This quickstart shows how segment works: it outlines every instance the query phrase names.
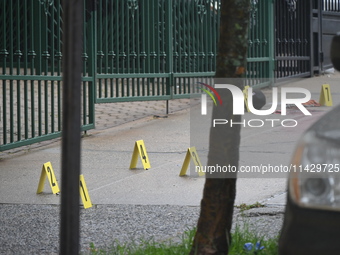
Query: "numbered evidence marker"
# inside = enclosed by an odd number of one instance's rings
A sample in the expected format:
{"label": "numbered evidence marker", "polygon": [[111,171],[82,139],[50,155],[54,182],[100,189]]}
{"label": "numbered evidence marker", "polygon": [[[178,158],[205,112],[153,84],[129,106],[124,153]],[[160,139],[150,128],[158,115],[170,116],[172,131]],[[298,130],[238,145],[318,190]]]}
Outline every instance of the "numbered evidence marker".
{"label": "numbered evidence marker", "polygon": [[146,170],[150,168],[151,168],[149,160],[145,146],[143,140],[139,140],[135,142],[135,144],[131,161],[130,165],[130,169],[136,168],[137,163],[138,159],[138,155],[140,156],[144,169]]}
{"label": "numbered evidence marker", "polygon": [[80,194],[81,198],[85,209],[92,207],[92,205],[90,197],[88,193],[87,187],[85,181],[84,177],[81,173],[79,182]]}
{"label": "numbered evidence marker", "polygon": [[329,106],[333,106],[331,93],[330,89],[330,85],[328,84],[323,84],[321,90],[320,97],[319,101],[320,105]]}
{"label": "numbered evidence marker", "polygon": [[205,174],[202,170],[202,165],[199,158],[195,147],[189,147],[187,151],[179,176],[183,176],[186,175],[187,170],[190,163],[190,159],[192,158],[194,163],[196,167],[195,169],[199,168],[199,171],[197,171],[199,176],[203,176]]}
{"label": "numbered evidence marker", "polygon": [[54,173],[51,162],[46,162],[48,163],[43,164],[42,170],[38,186],[37,193],[38,194],[42,192],[44,188],[44,185],[46,177],[48,178],[52,191],[53,194],[59,194],[60,192],[60,190]]}

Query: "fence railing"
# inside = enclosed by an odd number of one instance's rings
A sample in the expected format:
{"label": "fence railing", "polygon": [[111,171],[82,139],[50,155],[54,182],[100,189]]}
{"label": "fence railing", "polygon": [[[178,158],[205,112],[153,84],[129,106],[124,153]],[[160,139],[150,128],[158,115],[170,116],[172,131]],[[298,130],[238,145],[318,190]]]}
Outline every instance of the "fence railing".
{"label": "fence railing", "polygon": [[153,1],[147,0],[131,1],[121,0],[113,1],[99,0],[96,13],[97,33],[97,70],[96,103],[108,102],[165,99],[169,99],[189,96],[193,78],[202,77],[210,77],[214,75],[216,50],[216,44],[219,15],[219,1],[215,0],[203,1]]}
{"label": "fence railing", "polygon": [[276,79],[281,79],[289,77],[302,77],[311,76],[311,70],[311,25],[310,20],[311,10],[310,1],[282,1],[276,1],[275,10],[275,50],[276,70],[275,75]]}
{"label": "fence railing", "polygon": [[[48,1],[26,0],[6,1],[1,1],[0,16],[1,23],[0,58],[0,151],[55,138],[61,136],[62,106],[62,67],[61,63],[62,57],[62,11],[60,0]],[[94,82],[90,68],[84,64],[84,78],[82,94],[83,107],[82,112],[82,122],[84,130],[93,128],[93,118],[94,100],[93,96]],[[85,43],[84,54],[89,49]],[[93,32],[84,36],[93,37]]]}
{"label": "fence railing", "polygon": [[[176,98],[188,98],[192,93],[197,92],[197,81],[209,82],[214,75],[219,29],[219,16],[220,0],[84,0],[83,60],[82,113],[83,130],[94,128],[94,103],[149,100],[168,100]],[[57,137],[61,135],[62,75],[62,9],[59,0],[2,0],[0,6],[0,151]],[[295,0],[251,0],[247,73],[250,85],[259,87],[270,86],[276,81],[292,77],[310,76],[331,66],[327,49],[340,19],[340,0],[313,0],[309,1]]]}

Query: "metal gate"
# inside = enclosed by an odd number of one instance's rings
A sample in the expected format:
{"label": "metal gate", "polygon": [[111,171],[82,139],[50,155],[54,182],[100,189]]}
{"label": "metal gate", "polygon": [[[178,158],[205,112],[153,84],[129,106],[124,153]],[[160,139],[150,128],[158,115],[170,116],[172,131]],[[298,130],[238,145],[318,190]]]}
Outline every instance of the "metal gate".
{"label": "metal gate", "polygon": [[[82,107],[82,124],[83,130],[94,128],[94,103],[146,100],[165,100],[190,96],[192,84],[199,80],[204,80],[214,76],[219,15],[219,0],[182,0],[178,1],[156,0],[84,0],[84,25]],[[62,94],[62,9],[59,0],[5,0],[1,2],[0,17],[0,91],[0,151],[55,138],[61,136]]]}
{"label": "metal gate", "polygon": [[259,87],[266,87],[272,85],[274,81],[273,70],[274,72],[274,46],[273,48],[274,37],[273,30],[274,32],[273,15],[273,1],[252,0],[251,5],[249,29],[249,39],[247,61],[247,85]]}
{"label": "metal gate", "polygon": [[115,1],[99,0],[96,13],[97,45],[97,70],[96,103],[127,101],[171,99],[189,96],[191,85],[198,79],[214,76],[217,32],[219,17],[219,0],[183,0],[179,1],[157,0],[119,0]]}
{"label": "metal gate", "polygon": [[286,78],[299,77],[311,76],[311,34],[310,30],[311,4],[310,6],[311,1],[291,0],[276,0],[275,9],[275,50],[276,68],[275,77],[279,80]]}
{"label": "metal gate", "polygon": [[[165,100],[187,97],[198,90],[194,84],[201,81],[209,83],[215,72],[219,19],[220,0],[84,0],[83,60],[82,113],[83,130],[94,128],[94,103],[149,100]],[[57,137],[61,135],[62,95],[62,10],[59,0],[2,0],[0,6],[0,151]],[[251,7],[247,72],[248,85],[260,87],[269,86],[278,81],[293,77],[310,76],[331,66],[328,51],[330,40],[339,27],[340,15],[340,0],[251,0]]]}
{"label": "metal gate", "polygon": [[[1,1],[0,16],[0,33],[2,37],[0,41],[0,133],[0,151],[55,138],[61,136],[62,104],[62,67],[61,63],[62,53],[62,21],[61,17],[62,11],[59,0],[50,1],[46,0],[17,0],[13,1]],[[83,107],[82,112],[82,122],[84,130],[93,128],[93,89],[94,85],[91,68],[84,61],[84,78],[82,94]],[[88,45],[84,43],[84,57],[87,53]],[[86,33],[83,41],[94,36]]]}
{"label": "metal gate", "polygon": [[313,58],[313,67],[312,71],[316,73],[322,73],[327,69],[332,67],[330,56],[330,47],[331,41],[334,35],[338,32],[340,32],[340,0],[314,0],[312,7],[312,22],[313,46],[313,50],[312,54]]}

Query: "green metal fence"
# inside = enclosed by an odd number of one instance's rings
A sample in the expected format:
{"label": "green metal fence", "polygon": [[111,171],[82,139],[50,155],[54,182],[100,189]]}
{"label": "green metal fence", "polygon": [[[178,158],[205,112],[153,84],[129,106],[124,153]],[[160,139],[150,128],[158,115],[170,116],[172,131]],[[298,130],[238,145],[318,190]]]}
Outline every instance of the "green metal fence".
{"label": "green metal fence", "polygon": [[97,27],[97,74],[96,103],[107,102],[167,99],[183,97],[188,97],[190,93],[190,86],[197,77],[209,77],[214,76],[218,17],[218,0],[187,0],[183,1],[153,0],[121,0],[113,1],[99,0],[96,13]]}
{"label": "green metal fence", "polygon": [[186,96],[192,92],[189,88],[193,89],[192,85],[199,80],[211,83],[210,78],[214,76],[215,72],[215,65],[217,49],[217,40],[219,32],[219,23],[220,15],[219,11],[220,5],[220,0],[198,0],[194,1],[173,1],[172,12],[173,21],[173,27],[171,37],[173,37],[172,45],[173,49],[173,79],[171,91],[173,98],[177,98]]}
{"label": "green metal fence", "polygon": [[[190,96],[192,84],[209,79],[214,75],[219,15],[219,0],[181,0],[177,1],[157,0],[100,0],[96,1],[84,0],[84,27],[82,105],[82,124],[84,130],[94,128],[94,103],[145,100],[165,100]],[[0,29],[0,79],[1,99],[0,114],[0,151],[1,151],[61,136],[62,94],[62,11],[60,0],[1,0],[0,18],[1,22]]]}
{"label": "green metal fence", "polygon": [[247,61],[247,85],[256,86],[257,88],[269,86],[274,83],[274,68],[275,64],[274,39],[274,18],[273,11],[274,1],[268,0],[265,1],[261,0],[251,0],[251,7],[249,29],[249,37]]}
{"label": "green metal fence", "polygon": [[[210,83],[215,72],[215,64],[217,48],[220,0],[84,0],[82,115],[83,130],[94,128],[94,103],[149,100],[168,100],[178,98],[189,98],[192,93],[197,92],[197,81]],[[1,0],[0,8],[0,151],[61,136],[62,95],[62,9],[59,0]],[[275,7],[285,8],[287,13],[296,20],[311,19],[314,14],[307,10],[301,19],[296,5],[303,7],[303,0],[251,0],[247,78],[248,85],[260,87],[272,85],[275,79],[292,74],[282,69],[288,66],[275,63],[282,57],[300,60],[302,55],[293,49],[289,54],[279,52],[278,42],[300,42],[302,37],[299,33],[302,29],[290,28],[295,33],[284,33],[288,30],[277,22],[285,19],[280,13],[275,15]],[[305,54],[313,54],[313,48],[307,39],[303,57],[313,59]],[[289,26],[299,26],[298,22],[291,22]],[[312,73],[296,70],[302,75]],[[306,27],[311,22],[305,21]],[[313,31],[307,28],[302,31]]]}
{"label": "green metal fence", "polygon": [[[0,151],[55,138],[61,136],[62,104],[62,67],[61,63],[62,55],[62,9],[59,0],[39,0],[19,0],[7,1],[1,1],[0,16],[1,23],[0,27],[0,91]],[[91,67],[84,64],[83,101],[83,129],[89,129],[94,127],[93,123],[94,101],[93,96],[94,85]],[[89,34],[85,33],[84,41],[91,41],[93,33]],[[89,48],[87,44],[84,44],[84,53]]]}

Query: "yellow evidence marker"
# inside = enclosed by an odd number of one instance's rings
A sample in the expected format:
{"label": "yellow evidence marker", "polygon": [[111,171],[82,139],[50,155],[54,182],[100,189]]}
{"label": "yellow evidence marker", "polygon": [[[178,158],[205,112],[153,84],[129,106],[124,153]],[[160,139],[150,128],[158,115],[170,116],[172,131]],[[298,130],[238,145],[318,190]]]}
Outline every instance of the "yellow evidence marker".
{"label": "yellow evidence marker", "polygon": [[323,84],[321,90],[319,102],[320,105],[327,106],[333,106],[331,93],[330,89],[330,85],[328,84]]}
{"label": "yellow evidence marker", "polygon": [[243,92],[244,96],[245,108],[247,112],[250,112],[248,105],[248,92],[249,86],[245,86]]}
{"label": "yellow evidence marker", "polygon": [[81,198],[85,209],[92,207],[92,205],[90,197],[88,193],[87,187],[85,181],[83,174],[82,175],[81,173],[79,182],[80,194]]}
{"label": "yellow evidence marker", "polygon": [[202,170],[202,165],[199,158],[195,147],[192,147],[188,148],[184,161],[179,175],[180,176],[185,176],[189,165],[190,163],[190,159],[192,158],[195,165],[195,166],[199,168],[199,171],[197,171],[199,176],[203,176],[205,174]]}
{"label": "yellow evidence marker", "polygon": [[40,178],[38,186],[37,193],[38,194],[42,192],[44,188],[44,185],[46,177],[48,178],[52,191],[53,194],[59,194],[60,192],[60,190],[54,173],[51,162],[46,162],[48,163],[44,163],[42,169]]}
{"label": "yellow evidence marker", "polygon": [[147,153],[143,140],[139,140],[135,142],[135,144],[131,161],[130,165],[130,169],[132,169],[136,168],[138,159],[138,155],[140,156],[144,169],[146,170],[150,168],[152,168],[151,167]]}

